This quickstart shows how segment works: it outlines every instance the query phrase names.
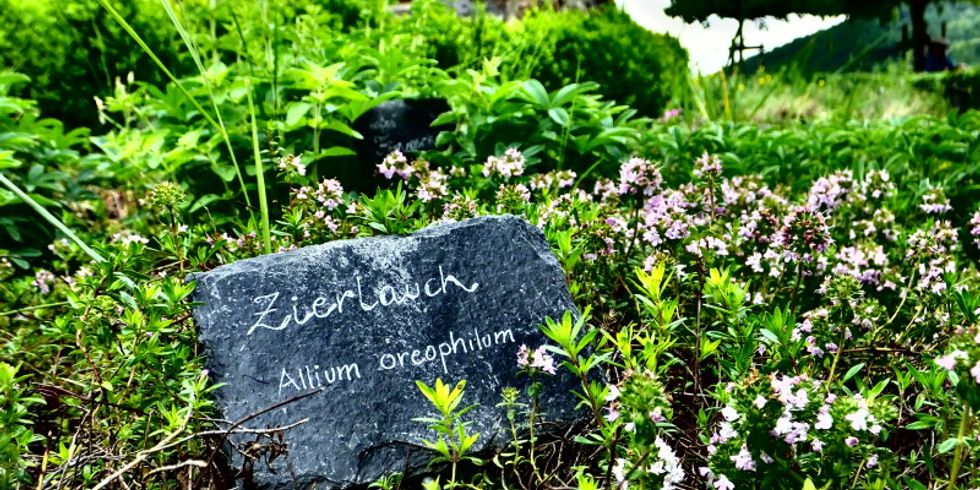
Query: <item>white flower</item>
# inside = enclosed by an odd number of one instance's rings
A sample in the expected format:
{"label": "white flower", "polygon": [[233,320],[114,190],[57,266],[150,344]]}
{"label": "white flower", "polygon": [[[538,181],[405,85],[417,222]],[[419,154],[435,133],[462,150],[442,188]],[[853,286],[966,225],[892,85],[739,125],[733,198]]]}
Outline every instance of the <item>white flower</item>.
{"label": "white flower", "polygon": [[812,447],[814,451],[818,451],[818,452],[822,451],[822,449],[824,445],[823,441],[817,438],[814,438],[811,442],[811,447]]}
{"label": "white flower", "polygon": [[618,484],[618,488],[624,489],[628,489],[628,483],[626,480],[626,467],[627,461],[623,458],[618,458],[616,462],[611,471],[613,476]]}
{"label": "white flower", "polygon": [[817,415],[817,421],[814,425],[814,428],[820,430],[828,430],[832,427],[833,419],[829,412],[829,405],[823,405]]}
{"label": "white flower", "polygon": [[852,429],[857,431],[868,430],[868,423],[869,413],[866,407],[862,406],[856,411],[845,416],[845,417],[850,423]]}
{"label": "white flower", "polygon": [[726,475],[720,474],[715,481],[713,485],[716,490],[734,490],[734,484],[728,479]]}
{"label": "white flower", "polygon": [[956,359],[957,359],[954,354],[961,351],[954,351],[954,352],[938,358],[934,362],[942,368],[950,371],[955,369]]}
{"label": "white flower", "polygon": [[739,413],[731,406],[725,406],[721,411],[722,415],[726,421],[731,422],[737,421],[740,417]]}
{"label": "white flower", "polygon": [[609,393],[605,396],[604,400],[607,402],[611,402],[617,400],[621,393],[621,392],[618,386],[612,383],[609,387]]}

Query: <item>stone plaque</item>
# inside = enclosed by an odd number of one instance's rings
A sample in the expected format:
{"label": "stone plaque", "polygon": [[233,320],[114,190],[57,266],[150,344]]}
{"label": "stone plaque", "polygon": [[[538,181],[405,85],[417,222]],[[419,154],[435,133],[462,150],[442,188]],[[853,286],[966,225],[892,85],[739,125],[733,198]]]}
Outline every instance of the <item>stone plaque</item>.
{"label": "stone plaque", "polygon": [[[252,428],[281,427],[307,421],[282,432],[284,447],[247,466],[254,484],[262,488],[336,488],[369,483],[388,472],[417,468],[431,457],[421,440],[435,438],[425,425],[412,420],[435,412],[414,384],[417,379],[431,385],[438,376],[447,382],[468,381],[462,405],[478,404],[465,418],[480,435],[477,452],[506,446],[508,425],[503,409],[497,407],[503,387],[526,388],[530,378],[519,373],[515,359],[522,343],[533,349],[547,342],[537,327],[549,316],[555,318],[574,309],[561,269],[539,229],[514,216],[487,216],[456,223],[433,225],[409,236],[345,240],[241,261],[194,275],[200,339],[208,350],[210,375],[222,386],[215,391],[221,417],[234,422],[261,412],[242,425]],[[560,370],[547,380],[541,399],[545,421],[570,422],[576,418],[573,377]],[[257,438],[254,434],[236,434],[230,440],[241,448]],[[242,466],[244,457],[237,451],[229,451],[233,466]]]}
{"label": "stone plaque", "polygon": [[358,156],[373,171],[375,165],[379,163],[392,151],[399,150],[408,155],[416,155],[422,151],[434,149],[439,132],[453,127],[445,125],[434,127],[430,126],[439,115],[450,110],[448,103],[443,99],[411,99],[386,101],[369,110],[355,121],[354,127],[364,138],[357,143]]}

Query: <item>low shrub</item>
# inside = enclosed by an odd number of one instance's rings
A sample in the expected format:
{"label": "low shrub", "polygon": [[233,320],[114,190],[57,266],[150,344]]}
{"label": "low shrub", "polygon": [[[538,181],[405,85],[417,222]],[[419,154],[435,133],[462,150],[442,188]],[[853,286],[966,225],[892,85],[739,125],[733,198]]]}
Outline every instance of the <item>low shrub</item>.
{"label": "low shrub", "polygon": [[676,39],[666,35],[653,33],[638,25],[625,13],[612,7],[599,10],[584,12],[572,10],[555,12],[546,10],[532,12],[524,21],[514,43],[514,51],[532,68],[522,76],[540,80],[549,90],[556,90],[568,84],[592,81],[599,83],[599,93],[619,104],[632,107],[642,115],[654,117],[661,115],[672,99],[682,98],[687,87],[688,55]]}

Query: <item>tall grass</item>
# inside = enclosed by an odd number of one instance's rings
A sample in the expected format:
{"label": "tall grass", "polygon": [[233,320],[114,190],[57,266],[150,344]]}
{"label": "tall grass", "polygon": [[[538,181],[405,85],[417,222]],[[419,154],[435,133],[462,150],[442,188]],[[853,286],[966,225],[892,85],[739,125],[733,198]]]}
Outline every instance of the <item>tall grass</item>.
{"label": "tall grass", "polygon": [[253,102],[252,85],[250,81],[246,79],[246,90],[251,128],[251,135],[258,192],[261,217],[261,224],[260,224],[264,249],[267,254],[272,253],[271,244],[270,225],[265,183],[264,180],[264,169],[259,145],[255,106]]}
{"label": "tall grass", "polygon": [[251,204],[243,176],[217,105],[211,86],[198,54],[197,50],[183,26],[166,0],[161,1],[189,51],[200,72],[216,114],[217,120],[207,111],[200,104],[187,90],[132,27],[107,0],[97,0],[100,4],[138,44],[182,94],[188,99],[195,108],[219,134],[224,142],[232,162],[247,205],[251,213]]}
{"label": "tall grass", "polygon": [[826,74],[807,77],[786,68],[774,74],[760,73],[749,75],[738,73],[720,73],[704,76],[692,76],[689,80],[691,98],[685,105],[707,121],[735,121],[759,124],[770,124],[796,121],[893,119],[925,114],[943,116],[952,108],[939,91],[933,91],[917,86],[916,81],[920,76],[910,73],[896,65],[882,72]]}

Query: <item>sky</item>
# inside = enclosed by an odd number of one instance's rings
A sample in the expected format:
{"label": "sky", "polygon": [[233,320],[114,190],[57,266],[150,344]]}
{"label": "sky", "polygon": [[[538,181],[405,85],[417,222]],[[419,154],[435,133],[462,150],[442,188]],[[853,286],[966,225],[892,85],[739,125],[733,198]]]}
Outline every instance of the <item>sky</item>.
{"label": "sky", "polygon": [[[663,11],[670,4],[670,0],[617,0],[615,1],[641,25],[654,32],[670,34],[678,38],[680,42],[690,53],[690,66],[693,72],[708,74],[718,71],[727,63],[729,46],[738,26],[737,20],[720,18],[716,16],[709,18],[707,28],[700,23],[686,24],[681,18],[669,17]],[[823,17],[808,15],[798,16],[792,15],[785,21],[767,17],[764,30],[751,21],[747,21],[743,29],[746,45],[752,46],[763,45],[765,50],[770,50],[800,37],[806,36],[837,24],[844,20],[845,16]],[[745,55],[752,55],[751,51]]]}

